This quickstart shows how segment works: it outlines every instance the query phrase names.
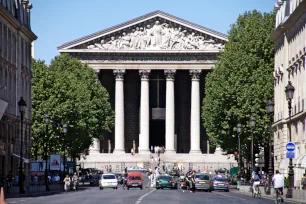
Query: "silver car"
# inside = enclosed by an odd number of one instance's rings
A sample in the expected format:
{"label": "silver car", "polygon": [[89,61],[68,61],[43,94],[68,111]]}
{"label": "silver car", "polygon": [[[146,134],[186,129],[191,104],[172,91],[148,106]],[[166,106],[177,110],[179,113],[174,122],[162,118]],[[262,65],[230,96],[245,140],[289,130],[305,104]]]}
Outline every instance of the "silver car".
{"label": "silver car", "polygon": [[226,177],[219,175],[217,175],[213,180],[213,184],[214,190],[225,190],[223,191],[229,192],[229,183],[227,181]]}
{"label": "silver car", "polygon": [[195,186],[196,190],[203,190],[211,192],[213,189],[213,183],[212,178],[209,174],[205,173],[197,173],[195,176]]}

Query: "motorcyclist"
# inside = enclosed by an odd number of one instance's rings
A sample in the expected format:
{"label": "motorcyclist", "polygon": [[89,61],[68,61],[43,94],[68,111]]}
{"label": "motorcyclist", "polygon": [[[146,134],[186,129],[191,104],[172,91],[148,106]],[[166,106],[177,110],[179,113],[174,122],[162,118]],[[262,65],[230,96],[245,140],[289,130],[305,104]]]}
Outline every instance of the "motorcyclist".
{"label": "motorcyclist", "polygon": [[76,173],[77,172],[75,172],[72,178],[73,186],[74,191],[76,191],[78,179],[78,177]]}
{"label": "motorcyclist", "polygon": [[125,187],[127,184],[127,178],[128,174],[129,173],[125,172],[122,179],[123,185],[122,186],[124,190],[125,188]]}
{"label": "motorcyclist", "polygon": [[66,175],[66,177],[64,179],[64,187],[65,191],[68,191],[69,189],[70,184],[71,180],[69,176],[70,175]]}

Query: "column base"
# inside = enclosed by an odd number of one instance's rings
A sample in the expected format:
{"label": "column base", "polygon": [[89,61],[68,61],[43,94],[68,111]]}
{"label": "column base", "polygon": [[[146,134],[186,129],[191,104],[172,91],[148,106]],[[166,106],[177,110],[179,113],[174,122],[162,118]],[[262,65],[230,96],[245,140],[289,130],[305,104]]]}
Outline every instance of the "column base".
{"label": "column base", "polygon": [[175,149],[171,150],[166,149],[165,154],[176,154],[176,150]]}
{"label": "column base", "polygon": [[125,150],[123,149],[114,149],[113,154],[125,154]]}
{"label": "column base", "polygon": [[144,149],[146,150],[139,150],[139,154],[151,154],[150,150],[148,149]]}
{"label": "column base", "polygon": [[90,154],[100,154],[100,151],[98,150],[90,150]]}
{"label": "column base", "polygon": [[190,150],[189,154],[202,154],[202,152],[199,148],[199,150]]}

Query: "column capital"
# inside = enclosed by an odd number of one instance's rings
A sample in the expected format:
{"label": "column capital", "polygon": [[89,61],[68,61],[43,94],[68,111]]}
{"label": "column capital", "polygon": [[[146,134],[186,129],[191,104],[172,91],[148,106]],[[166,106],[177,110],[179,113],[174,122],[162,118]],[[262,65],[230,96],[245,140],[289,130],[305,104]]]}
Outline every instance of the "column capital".
{"label": "column capital", "polygon": [[124,78],[125,70],[123,69],[117,69],[113,70],[114,75],[116,80],[123,80]]}
{"label": "column capital", "polygon": [[164,73],[167,80],[174,80],[175,78],[176,70],[174,69],[166,69],[168,70],[164,70]]}
{"label": "column capital", "polygon": [[139,73],[141,80],[148,80],[149,78],[149,76],[151,72],[151,70],[139,70]]}
{"label": "column capital", "polygon": [[189,74],[190,74],[192,80],[199,80],[200,78],[200,77],[202,70],[196,69],[192,70],[189,70]]}

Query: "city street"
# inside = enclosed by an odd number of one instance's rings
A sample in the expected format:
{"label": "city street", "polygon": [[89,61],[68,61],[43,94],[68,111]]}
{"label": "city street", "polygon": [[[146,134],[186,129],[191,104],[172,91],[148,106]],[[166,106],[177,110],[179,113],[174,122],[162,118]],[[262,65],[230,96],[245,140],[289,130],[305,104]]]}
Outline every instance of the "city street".
{"label": "city street", "polygon": [[99,187],[91,187],[84,190],[80,190],[76,192],[71,192],[39,197],[23,198],[13,198],[5,200],[8,204],[12,203],[33,204],[64,204],[71,203],[92,204],[96,203],[119,204],[154,204],[158,203],[177,204],[184,204],[189,203],[196,204],[200,203],[227,204],[235,203],[244,204],[265,204],[274,203],[274,201],[265,199],[263,198],[259,199],[237,193],[229,192],[214,192],[210,193],[206,192],[202,192],[191,193],[186,191],[169,189],[157,190],[149,188],[144,188],[143,190],[137,189],[124,190],[120,188],[119,190],[109,189],[99,190]]}

